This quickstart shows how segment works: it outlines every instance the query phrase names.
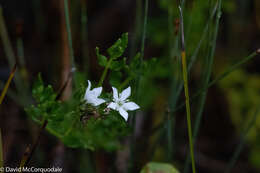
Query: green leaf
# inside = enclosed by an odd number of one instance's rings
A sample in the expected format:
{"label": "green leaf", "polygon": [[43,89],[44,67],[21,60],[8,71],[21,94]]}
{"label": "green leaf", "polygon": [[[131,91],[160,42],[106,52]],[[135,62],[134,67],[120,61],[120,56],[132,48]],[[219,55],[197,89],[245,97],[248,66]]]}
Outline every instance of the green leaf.
{"label": "green leaf", "polygon": [[115,45],[113,45],[107,50],[110,57],[110,58],[115,59],[123,55],[124,52],[127,46],[128,42],[128,33],[126,33],[122,34],[122,37],[117,40],[114,44]]}
{"label": "green leaf", "polygon": [[126,58],[123,58],[123,59],[115,61],[112,61],[110,67],[110,69],[115,71],[119,71],[125,67],[126,65]]}
{"label": "green leaf", "polygon": [[56,101],[56,97],[57,95],[53,90],[53,89],[51,85],[49,85],[46,87],[45,87],[40,74],[39,76],[38,74],[38,78],[33,87],[32,92],[33,98],[36,100],[37,104],[36,106],[29,106],[31,107],[24,109],[28,112],[27,113],[31,115],[33,119],[44,119],[52,121],[60,121],[63,119],[63,115],[64,114],[60,113],[61,102],[60,101]]}
{"label": "green leaf", "polygon": [[162,163],[155,162],[151,162],[147,164],[142,168],[142,169],[140,173],[179,173],[179,171],[170,164]]}
{"label": "green leaf", "polygon": [[107,64],[107,57],[103,55],[102,56],[99,52],[99,48],[97,46],[96,49],[96,53],[98,60],[99,65],[104,66],[104,68]]}

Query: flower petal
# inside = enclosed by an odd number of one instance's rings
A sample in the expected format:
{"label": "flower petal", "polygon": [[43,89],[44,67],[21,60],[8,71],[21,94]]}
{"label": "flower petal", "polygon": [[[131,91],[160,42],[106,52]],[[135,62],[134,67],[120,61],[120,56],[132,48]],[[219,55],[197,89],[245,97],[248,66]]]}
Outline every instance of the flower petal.
{"label": "flower petal", "polygon": [[86,90],[84,98],[87,102],[88,101],[91,93],[90,91]]}
{"label": "flower petal", "polygon": [[86,92],[85,98],[83,99],[85,99],[87,103],[94,105],[95,104],[95,100],[96,98],[91,94],[92,93]]}
{"label": "flower petal", "polygon": [[117,104],[113,102],[112,102],[106,107],[108,108],[112,108],[110,109],[116,110],[117,106]]}
{"label": "flower petal", "polygon": [[113,97],[116,102],[118,99],[118,92],[116,88],[112,87],[113,93]]}
{"label": "flower petal", "polygon": [[125,119],[126,122],[128,118],[128,113],[121,107],[120,106],[119,111],[120,115]]}
{"label": "flower petal", "polygon": [[102,87],[97,87],[99,88],[94,88],[92,91],[96,97],[100,96],[102,91]]}
{"label": "flower petal", "polygon": [[88,79],[88,86],[86,91],[89,91],[91,87],[91,83]]}
{"label": "flower petal", "polygon": [[126,110],[131,110],[132,111],[140,108],[136,103],[132,102],[128,102],[123,104],[123,108]]}
{"label": "flower petal", "polygon": [[125,100],[130,96],[131,92],[131,88],[130,85],[127,89],[123,90],[119,97],[120,97],[120,100],[123,101]]}
{"label": "flower petal", "polygon": [[95,105],[93,106],[97,106],[105,102],[107,102],[103,99],[97,98],[95,99],[93,104]]}

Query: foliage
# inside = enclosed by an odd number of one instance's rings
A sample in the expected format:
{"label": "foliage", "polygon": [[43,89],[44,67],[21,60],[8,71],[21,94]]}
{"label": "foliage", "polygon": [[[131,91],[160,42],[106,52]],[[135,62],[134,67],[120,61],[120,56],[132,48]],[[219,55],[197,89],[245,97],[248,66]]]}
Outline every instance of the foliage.
{"label": "foliage", "polygon": [[[76,75],[76,84],[77,88],[73,92],[71,99],[62,103],[57,99],[57,95],[53,90],[52,85],[45,86],[40,75],[33,87],[32,93],[37,105],[32,105],[25,110],[36,122],[40,122],[44,120],[48,120],[47,130],[54,135],[61,139],[64,143],[66,145],[74,148],[79,147],[91,149],[104,149],[110,151],[120,148],[120,139],[130,133],[131,129],[117,111],[107,110],[106,105],[102,105],[95,107],[85,102],[84,97],[86,88],[84,79],[78,71]],[[128,35],[123,33],[122,38],[117,40],[115,44],[108,49],[108,53],[111,59],[107,60],[105,56],[100,54],[98,47],[96,50],[99,64],[102,66],[108,67],[111,71],[110,81],[111,85],[117,87],[120,83],[119,81],[123,79],[123,75],[121,73],[125,72],[125,75],[132,79],[143,71],[138,70],[140,65],[139,61],[140,55],[138,54],[128,66],[126,63],[126,58],[120,59],[118,58],[123,55],[128,43]],[[106,93],[102,95],[105,96],[111,100],[111,93]],[[143,69],[146,69],[147,64],[145,63]]]}
{"label": "foliage", "polygon": [[127,135],[130,131],[130,129],[124,121],[121,116],[119,116],[117,112],[110,112],[109,114],[105,114],[104,111],[105,107],[103,106],[96,108],[88,104],[83,100],[84,96],[85,87],[83,86],[73,93],[72,99],[66,102],[61,103],[61,102],[56,100],[57,94],[55,93],[50,85],[44,86],[43,82],[40,75],[34,86],[33,91],[33,96],[35,99],[37,104],[36,106],[32,105],[32,106],[26,109],[26,111],[35,121],[39,122],[43,120],[48,120],[48,124],[47,129],[54,135],[61,139],[64,143],[66,145],[73,148],[80,147],[86,148],[94,150],[100,148],[105,149],[109,151],[117,149],[119,147],[119,143],[118,139],[123,136]]}
{"label": "foliage", "polygon": [[99,65],[106,67],[110,70],[109,83],[113,86],[118,87],[121,89],[131,81],[135,79],[139,76],[143,76],[147,77],[149,71],[150,72],[151,67],[152,68],[156,68],[156,58],[152,58],[143,62],[141,62],[141,54],[137,53],[127,65],[127,59],[126,57],[120,58],[118,57],[122,56],[127,46],[128,42],[128,34],[124,33],[121,38],[116,41],[115,44],[108,48],[107,52],[109,55],[109,59],[104,55],[100,54],[98,46],[96,49],[96,52],[98,60]]}
{"label": "foliage", "polygon": [[[245,126],[250,120],[255,110],[255,108],[259,107],[260,93],[259,95],[260,83],[259,76],[255,75],[249,74],[243,70],[236,70],[227,77],[227,78],[220,82],[220,85],[223,90],[224,91],[229,104],[228,106],[231,117],[231,119],[239,134],[241,133]],[[248,135],[248,139],[252,148],[251,155],[251,159],[254,164],[258,159],[260,151],[259,150],[260,137],[258,132],[260,128],[260,116],[257,116],[255,124],[251,128]]]}
{"label": "foliage", "polygon": [[40,75],[39,74],[38,79],[35,83],[32,90],[32,94],[36,101],[38,103],[36,107],[33,105],[29,108],[25,110],[30,114],[34,116],[31,117],[34,119],[42,119],[50,121],[58,121],[63,119],[61,112],[61,102],[56,100],[57,95],[53,90],[52,86],[50,85],[49,85],[45,87],[43,83],[43,81]]}
{"label": "foliage", "polygon": [[171,165],[169,164],[163,163],[151,162],[147,164],[143,167],[143,168],[140,173],[160,173],[158,172],[163,173],[179,173],[179,171]]}

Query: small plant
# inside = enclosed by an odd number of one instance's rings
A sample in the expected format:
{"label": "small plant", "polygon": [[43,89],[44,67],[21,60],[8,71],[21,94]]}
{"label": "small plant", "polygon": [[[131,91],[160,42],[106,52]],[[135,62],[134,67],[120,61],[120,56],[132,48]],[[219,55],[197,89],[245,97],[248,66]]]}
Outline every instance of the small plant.
{"label": "small plant", "polygon": [[[67,101],[62,102],[57,99],[57,95],[54,91],[51,85],[45,86],[40,75],[39,76],[33,87],[32,94],[37,104],[26,108],[26,112],[32,117],[32,119],[39,123],[46,121],[48,122],[46,129],[52,134],[56,136],[68,146],[73,148],[80,147],[93,150],[98,149],[104,149],[110,151],[117,149],[120,145],[119,140],[130,133],[131,129],[127,123],[128,117],[127,111],[133,111],[141,108],[129,99],[131,94],[131,87],[129,86],[120,93],[121,88],[142,73],[147,65],[139,63],[140,54],[137,54],[129,65],[126,64],[126,58],[120,59],[126,49],[128,42],[128,34],[123,34],[121,38],[116,41],[107,51],[110,57],[110,60],[105,56],[100,54],[99,48],[96,48],[97,55],[99,64],[105,67],[104,71],[97,85],[97,87],[92,89],[92,83],[87,79],[88,86],[84,85],[86,80],[84,81],[78,81],[80,87],[74,89],[71,99]],[[108,70],[111,70],[110,79],[109,81],[112,86],[113,95],[111,92],[102,92],[102,85],[104,80],[107,75]],[[122,82],[123,77],[126,77],[126,80]],[[140,71],[140,66],[144,67]],[[123,86],[119,84],[123,82]]]}

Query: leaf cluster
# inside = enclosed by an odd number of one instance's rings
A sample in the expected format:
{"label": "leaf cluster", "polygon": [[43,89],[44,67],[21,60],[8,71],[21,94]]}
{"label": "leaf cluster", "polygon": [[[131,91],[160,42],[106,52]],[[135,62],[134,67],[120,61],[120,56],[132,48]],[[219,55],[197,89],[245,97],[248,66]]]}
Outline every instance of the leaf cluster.
{"label": "leaf cluster", "polygon": [[119,139],[130,133],[130,129],[119,114],[114,111],[108,113],[104,112],[105,106],[94,107],[88,104],[83,100],[85,92],[86,86],[82,85],[74,92],[72,97],[69,101],[63,102],[56,100],[57,95],[50,85],[45,86],[40,75],[38,79],[35,83],[32,91],[36,104],[26,108],[26,112],[31,116],[33,120],[39,123],[43,120],[48,120],[47,130],[52,134],[59,138],[66,146],[74,148],[85,148],[93,150],[98,149],[103,149],[110,151],[117,149],[120,145]]}
{"label": "leaf cluster", "polygon": [[110,71],[109,81],[112,86],[119,87],[126,81],[130,82],[130,81],[135,79],[139,76],[143,76],[148,69],[150,67],[155,63],[156,59],[154,58],[151,59],[146,61],[142,61],[141,58],[142,58],[140,53],[138,53],[133,57],[129,63],[127,63],[127,58],[125,57],[120,58],[124,53],[127,47],[128,41],[128,33],[124,33],[110,48],[108,48],[107,52],[109,56],[109,58],[104,55],[101,54],[98,47],[96,49],[96,53],[99,65],[105,67],[107,67]]}
{"label": "leaf cluster", "polygon": [[[37,122],[48,121],[47,130],[64,142],[64,144],[70,147],[76,148],[80,147],[94,150],[97,149],[103,149],[110,151],[117,149],[120,145],[120,139],[129,134],[131,130],[127,124],[117,111],[109,110],[105,110],[107,109],[105,104],[95,107],[85,102],[84,97],[86,89],[86,80],[79,71],[75,75],[76,84],[71,97],[69,101],[63,102],[57,100],[57,95],[50,85],[45,86],[41,77],[40,76],[33,87],[32,93],[35,100],[36,104],[26,108],[26,112]],[[155,58],[148,61],[143,61],[140,52],[127,63],[127,58],[121,58],[126,50],[128,42],[128,34],[124,33],[107,51],[108,58],[100,53],[99,48],[96,48],[98,63],[105,68],[104,72],[110,71],[109,77],[109,81],[111,85],[117,88],[123,87],[139,77],[145,75],[145,73],[155,66]],[[111,93],[103,93],[104,98],[111,98]]]}

